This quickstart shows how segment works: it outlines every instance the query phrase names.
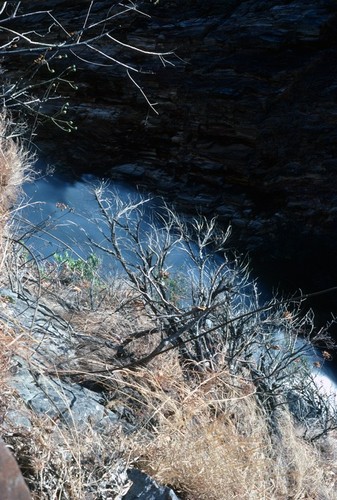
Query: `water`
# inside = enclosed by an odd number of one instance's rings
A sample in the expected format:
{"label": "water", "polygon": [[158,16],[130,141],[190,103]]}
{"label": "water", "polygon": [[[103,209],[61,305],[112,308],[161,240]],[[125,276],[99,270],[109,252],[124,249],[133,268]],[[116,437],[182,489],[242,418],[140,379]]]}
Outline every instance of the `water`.
{"label": "water", "polygon": [[[166,210],[162,208],[163,199],[145,193],[141,193],[130,185],[120,181],[107,183],[91,175],[85,175],[79,180],[73,182],[67,181],[57,176],[42,178],[34,183],[25,185],[24,189],[27,197],[26,206],[21,212],[21,217],[30,234],[25,238],[42,259],[51,259],[56,255],[71,253],[76,258],[81,258],[85,260],[92,254],[97,255],[102,263],[105,276],[111,271],[115,275],[116,269],[120,267],[117,261],[111,258],[108,252],[100,250],[93,242],[109,248],[109,244],[103,234],[109,235],[108,228],[104,226],[102,217],[93,190],[103,184],[108,194],[112,199],[110,204],[114,205],[114,196],[124,205],[141,203],[141,223],[139,227],[139,237],[145,246],[153,239],[154,227],[158,246],[162,245],[159,238],[165,238],[165,220]],[[178,241],[167,257],[166,262],[167,267],[181,273],[196,273],[184,242]],[[125,240],[124,255],[136,265],[141,263],[135,254],[134,247],[131,242],[127,240],[127,234],[120,229],[119,237]],[[136,217],[130,216],[131,225],[137,223]],[[219,257],[214,256],[215,262]],[[195,244],[193,251],[197,251]]]}
{"label": "water", "polygon": [[[98,185],[100,181],[93,176],[87,175],[78,180],[71,182],[56,176],[47,176],[24,186],[24,190],[27,198],[27,207],[21,211],[20,216],[27,224],[31,235],[28,239],[30,245],[44,258],[50,258],[56,253],[62,254],[70,251],[77,258],[87,259],[92,253],[97,253],[105,266],[111,267],[106,254],[93,248],[85,234],[89,233],[96,241],[101,241],[101,234],[98,228],[92,221],[98,211],[97,203],[93,193],[93,187]],[[113,184],[121,199],[127,202],[131,196],[134,200],[141,197],[138,192],[122,182],[117,182]]]}

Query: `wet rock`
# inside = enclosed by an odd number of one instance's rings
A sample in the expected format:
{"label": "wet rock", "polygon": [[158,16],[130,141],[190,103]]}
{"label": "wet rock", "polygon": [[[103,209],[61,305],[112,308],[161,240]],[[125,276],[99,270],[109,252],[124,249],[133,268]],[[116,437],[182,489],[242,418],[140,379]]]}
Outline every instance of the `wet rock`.
{"label": "wet rock", "polygon": [[[154,189],[165,190],[184,207],[189,193],[199,206],[217,212],[216,205],[225,204],[236,211],[237,233],[241,239],[247,241],[256,235],[248,223],[251,216],[243,211],[250,206],[256,219],[265,211],[263,237],[268,240],[269,224],[274,224],[274,214],[281,209],[289,220],[300,223],[313,217],[313,194],[326,206],[334,203],[333,185],[336,174],[333,162],[337,152],[332,135],[337,124],[334,79],[329,62],[336,56],[336,37],[331,27],[337,12],[337,6],[329,1],[309,2],[298,1],[286,2],[251,0],[247,2],[194,2],[162,2],[155,8],[147,6],[152,18],[146,26],[134,18],[132,26],[125,25],[128,41],[140,46],[173,47],[185,63],[176,62],[176,68],[156,68],[154,75],[143,76],[142,84],[149,94],[158,97],[160,115],[146,115],[146,106],[135,90],[114,73],[108,78],[93,66],[87,70],[78,94],[73,97],[74,109],[80,115],[81,126],[77,134],[67,140],[64,152],[72,164],[93,171],[119,175],[123,172],[126,179],[138,181],[141,165],[145,167],[144,183]],[[318,231],[328,231],[330,221],[323,218]],[[119,163],[131,163],[134,159],[138,168],[120,168]],[[322,207],[315,202],[314,215],[322,214]],[[242,208],[236,205],[237,192],[242,194]],[[40,132],[48,143],[48,128]],[[94,94],[96,103],[89,102],[88,96]],[[216,201],[210,205],[209,197]]]}
{"label": "wet rock", "polygon": [[1,500],[31,500],[32,498],[18,466],[12,454],[6,446],[2,439],[0,437],[0,496]]}
{"label": "wet rock", "polygon": [[140,176],[144,175],[145,171],[145,168],[139,165],[131,164],[126,164],[118,166],[117,166],[115,170],[116,176],[117,174],[121,174],[124,176],[140,177]]}

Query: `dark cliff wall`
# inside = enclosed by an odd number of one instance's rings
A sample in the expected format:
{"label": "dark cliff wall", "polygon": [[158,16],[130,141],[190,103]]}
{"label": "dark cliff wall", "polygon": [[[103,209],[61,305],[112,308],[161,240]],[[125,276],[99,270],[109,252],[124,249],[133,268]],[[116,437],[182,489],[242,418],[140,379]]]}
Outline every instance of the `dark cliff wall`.
{"label": "dark cliff wall", "polygon": [[[54,161],[60,160],[80,170],[121,175],[171,196],[184,208],[200,205],[207,213],[216,213],[234,225],[234,235],[247,249],[268,254],[268,259],[301,264],[303,280],[317,251],[329,256],[326,270],[316,273],[317,286],[329,275],[331,279],[337,278],[337,270],[330,273],[331,263],[335,263],[333,235],[337,227],[337,195],[335,187],[337,178],[337,2],[320,0],[176,1],[161,0],[158,6],[145,2],[144,9],[151,13],[151,20],[136,16],[124,21],[115,33],[128,43],[157,50],[174,49],[181,60],[175,59],[175,67],[154,65],[155,74],[136,77],[151,100],[158,101],[159,116],[150,111],[141,95],[117,68],[104,69],[78,62],[78,92],[70,98],[78,131],[67,136],[45,125],[39,132],[40,144]],[[71,25],[82,2],[50,2],[50,6],[57,3],[62,22]],[[107,3],[96,2],[97,10]]]}

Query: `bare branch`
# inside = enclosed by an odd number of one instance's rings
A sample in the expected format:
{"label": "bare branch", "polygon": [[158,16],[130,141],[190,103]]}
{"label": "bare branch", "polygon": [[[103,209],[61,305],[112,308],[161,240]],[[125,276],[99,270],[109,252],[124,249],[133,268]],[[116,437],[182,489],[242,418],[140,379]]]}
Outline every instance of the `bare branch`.
{"label": "bare branch", "polygon": [[[116,66],[124,70],[126,75],[141,94],[150,108],[157,114],[156,103],[151,101],[139,83],[131,76],[130,72],[143,73],[153,72],[151,60],[156,59],[160,65],[175,64],[166,58],[175,54],[171,51],[155,51],[136,46],[113,35],[117,19],[131,14],[148,17],[148,14],[139,10],[136,4],[132,2],[128,4],[120,3],[113,6],[101,7],[99,11],[95,8],[95,0],[91,0],[85,7],[78,6],[80,24],[74,20],[73,27],[58,19],[57,10],[34,9],[34,6],[27,6],[21,2],[3,2],[0,13],[0,29],[7,39],[0,42],[0,53],[5,60],[11,56],[36,58],[26,65],[23,73],[14,84],[10,81],[4,82],[1,97],[4,106],[21,108],[31,114],[35,114],[35,122],[48,119],[48,113],[44,113],[42,106],[51,100],[61,99],[62,91],[60,85],[67,85],[76,91],[76,84],[69,79],[69,73],[76,69],[74,65],[65,70],[58,61],[69,55],[91,66],[108,68]],[[49,119],[62,129],[69,131],[74,129],[68,120],[62,119],[57,113]],[[147,69],[146,65],[130,62],[131,53],[140,55],[151,64],[151,69]],[[37,16],[42,19],[41,28],[36,28],[34,20]],[[41,69],[46,67],[52,78],[46,78]],[[123,60],[122,50],[128,52],[127,59]],[[55,94],[57,87],[61,92]],[[43,99],[38,93],[44,93]],[[23,30],[20,25],[26,26]]]}
{"label": "bare branch", "polygon": [[130,79],[134,85],[138,88],[141,93],[152,110],[158,115],[159,113],[155,108],[154,106],[158,105],[158,103],[151,103],[143,90],[140,86],[131,76],[128,70],[127,69],[127,74]]}

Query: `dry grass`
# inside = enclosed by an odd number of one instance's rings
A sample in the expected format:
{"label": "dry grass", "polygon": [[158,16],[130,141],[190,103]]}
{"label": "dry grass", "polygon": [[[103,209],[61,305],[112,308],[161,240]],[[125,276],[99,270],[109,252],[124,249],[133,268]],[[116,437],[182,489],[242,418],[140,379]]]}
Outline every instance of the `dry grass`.
{"label": "dry grass", "polygon": [[0,114],[0,269],[2,269],[3,260],[6,253],[8,241],[3,237],[6,223],[7,223],[10,209],[13,203],[15,202],[24,180],[28,178],[31,170],[31,166],[33,158],[19,140],[15,137],[18,131],[16,125],[13,124],[9,115],[4,110]]}
{"label": "dry grass", "polygon": [[[73,426],[63,427],[58,420],[36,415],[26,407],[8,383],[10,375],[10,357],[3,354],[4,338],[0,337],[0,380],[1,384],[0,407],[0,428],[1,436],[13,452],[34,500],[49,500],[120,499],[130,485],[126,472],[128,463],[124,456],[124,436],[121,428],[114,426],[104,432],[94,429],[88,424],[85,428],[77,426],[74,418]],[[9,343],[6,337],[5,346]]]}
{"label": "dry grass", "polygon": [[182,372],[177,361],[164,359],[166,364],[131,374],[126,371],[120,379],[120,394],[124,392],[124,403],[137,410],[137,417],[140,427],[136,434],[129,437],[130,454],[136,465],[160,482],[174,487],[184,499],[197,500],[233,498],[242,499],[336,499],[334,490],[337,471],[336,463],[329,463],[314,446],[297,436],[295,427],[289,415],[284,411],[281,421],[281,437],[277,438],[271,435],[264,416],[257,406],[252,385],[243,379],[234,378],[225,372],[199,375],[188,381]]}
{"label": "dry grass", "polygon": [[9,131],[8,120],[4,114],[0,114],[0,176],[1,196],[0,201],[2,210],[6,210],[9,206],[16,198],[17,190],[21,188],[23,180],[25,166],[27,158],[27,154],[21,146],[11,138],[8,138]]}
{"label": "dry grass", "polygon": [[333,481],[337,472],[335,465],[324,457],[321,452],[298,436],[289,415],[283,414],[282,436],[275,441],[268,432],[265,420],[256,405],[251,386],[243,380],[233,379],[226,373],[210,374],[187,382],[176,361],[171,357],[169,366],[152,366],[151,370],[125,371],[119,373],[114,384],[119,387],[110,403],[110,408],[119,403],[132,411],[138,423],[138,431],[126,436],[120,428],[103,435],[89,427],[85,429],[64,429],[51,420],[31,416],[32,426],[30,430],[17,429],[5,440],[14,447],[21,468],[32,491],[34,499],[50,500],[63,499],[81,500],[85,498],[121,498],[129,486],[125,470],[129,462],[148,473],[159,482],[174,487],[182,499],[193,500],[234,498],[254,500],[302,499],[331,500],[336,498]]}
{"label": "dry grass", "polygon": [[[10,368],[10,359],[13,352],[12,350],[13,344],[15,341],[15,336],[13,339],[13,332],[8,328],[6,324],[1,321],[0,324],[0,382],[1,386],[0,407],[0,422],[2,422],[6,413],[7,409],[10,405],[10,401],[12,396],[12,390],[8,387],[7,382],[8,373]],[[3,305],[0,301],[0,309]]]}
{"label": "dry grass", "polygon": [[275,498],[291,498],[300,500],[304,498],[321,499],[332,499],[337,498],[335,493],[337,484],[337,463],[326,461],[318,446],[314,446],[301,438],[289,415],[285,411],[281,423],[281,435],[279,439],[274,441],[271,448],[270,453],[272,461],[270,465],[273,481],[276,487],[276,493]]}
{"label": "dry grass", "polygon": [[33,498],[37,500],[49,500],[118,499],[130,486],[126,473],[127,463],[122,457],[123,445],[123,433],[117,428],[111,429],[109,433],[103,434],[93,430],[90,426],[86,428],[63,428],[57,423],[47,418],[37,417],[30,413],[31,429],[14,426],[4,432],[4,438],[13,450],[21,470],[31,491]]}
{"label": "dry grass", "polygon": [[[279,424],[280,433],[277,437],[271,433],[266,417],[256,402],[255,389],[249,378],[231,376],[226,369],[219,372],[182,366],[175,351],[154,359],[148,367],[135,370],[119,370],[113,373],[94,374],[92,370],[108,360],[115,350],[107,344],[117,344],[134,330],[150,324],[141,306],[126,288],[119,298],[115,292],[105,294],[98,311],[90,309],[88,288],[83,287],[78,309],[66,315],[78,332],[78,354],[74,366],[80,367],[82,374],[78,381],[94,381],[105,392],[107,408],[123,413],[136,429],[132,434],[125,435],[122,430],[114,428],[107,436],[89,427],[84,431],[76,428],[64,429],[54,422],[34,417],[32,431],[16,432],[16,439],[11,441],[16,451],[20,465],[36,499],[61,499],[104,498],[104,491],[114,499],[129,486],[124,470],[129,462],[148,473],[160,483],[172,486],[184,500],[222,500],[226,498],[254,500],[293,499],[332,500],[336,498],[335,491],[337,474],[336,457],[320,442],[316,448],[302,438],[288,413],[283,411]],[[49,300],[55,289],[50,288]]]}
{"label": "dry grass", "polygon": [[[73,425],[62,426],[59,420],[37,415],[25,406],[9,383],[11,373],[13,356],[19,354],[20,356],[29,355],[29,349],[26,336],[18,337],[17,333],[4,323],[0,323],[0,381],[1,385],[0,404],[0,428],[1,436],[14,454],[34,500],[47,500],[120,499],[130,486],[126,473],[127,463],[124,445],[125,439],[121,428],[115,425],[102,431],[95,430],[89,423],[86,427],[78,426],[74,417]],[[61,392],[59,397],[64,399]]]}

